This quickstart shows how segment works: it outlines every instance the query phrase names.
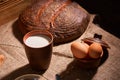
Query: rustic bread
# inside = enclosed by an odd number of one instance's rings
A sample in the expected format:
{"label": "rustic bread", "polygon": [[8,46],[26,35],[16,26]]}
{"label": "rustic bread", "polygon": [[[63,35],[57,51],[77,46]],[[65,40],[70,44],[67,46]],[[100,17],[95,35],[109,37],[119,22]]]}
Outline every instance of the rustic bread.
{"label": "rustic bread", "polygon": [[89,23],[90,19],[90,14],[85,10],[81,7],[80,6],[80,5],[75,2],[73,2],[69,0],[40,0],[32,5],[31,5],[24,10],[20,15],[18,20],[19,22],[19,27],[22,33],[24,34],[28,32],[29,31],[39,29],[44,29],[49,31],[53,34],[54,38],[54,43],[57,44],[67,42],[75,39],[82,35],[83,33],[86,29]]}

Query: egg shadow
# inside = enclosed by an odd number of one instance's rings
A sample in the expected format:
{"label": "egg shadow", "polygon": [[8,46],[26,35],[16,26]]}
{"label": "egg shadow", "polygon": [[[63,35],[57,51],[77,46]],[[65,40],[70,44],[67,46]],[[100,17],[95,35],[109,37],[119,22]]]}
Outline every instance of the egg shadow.
{"label": "egg shadow", "polygon": [[[67,67],[67,69],[59,74],[60,75],[55,75],[58,76],[59,76],[60,80],[91,80],[96,73],[97,72],[97,68],[91,69],[86,69],[80,68],[76,60],[73,60]],[[57,78],[58,78],[58,77],[57,76]]]}
{"label": "egg shadow", "polygon": [[46,71],[39,71],[39,72],[32,70],[30,66],[29,65],[28,63],[27,65],[25,65],[13,71],[7,75],[0,79],[3,80],[15,80],[15,78],[16,78],[23,75],[28,74],[37,74],[41,75]]}
{"label": "egg shadow", "polygon": [[[63,71],[59,74],[54,75],[56,76],[56,80],[92,80],[92,79],[97,72],[98,68],[101,66],[103,65],[101,64],[104,64],[108,57],[108,50],[107,49],[103,49],[104,53],[102,58],[101,59],[99,66],[95,68],[91,68],[87,69],[80,67],[79,62],[75,59],[70,63],[69,64],[66,69],[66,70]],[[65,55],[61,55],[61,54],[56,52],[55,54],[54,52],[54,54],[59,56],[69,58],[73,58]]]}
{"label": "egg shadow", "polygon": [[[75,59],[70,63],[68,64],[66,69],[60,73],[55,75],[56,79],[57,80],[91,80],[96,73],[97,72],[97,68],[91,69],[84,69],[80,67],[77,60]],[[62,54],[58,52],[54,52],[53,55],[60,56],[60,57],[73,58],[73,57],[63,54]]]}
{"label": "egg shadow", "polygon": [[105,62],[109,56],[109,52],[108,52],[107,48],[103,48],[103,52],[104,52],[100,62],[100,67],[104,62],[105,64]]}

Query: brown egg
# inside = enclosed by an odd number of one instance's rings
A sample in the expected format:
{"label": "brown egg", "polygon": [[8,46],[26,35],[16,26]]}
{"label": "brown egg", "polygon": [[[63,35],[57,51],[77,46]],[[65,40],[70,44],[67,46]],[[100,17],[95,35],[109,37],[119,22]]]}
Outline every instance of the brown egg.
{"label": "brown egg", "polygon": [[90,57],[96,59],[100,57],[101,56],[103,52],[102,47],[100,44],[100,43],[95,42],[93,43],[89,46],[88,52],[89,56]]}
{"label": "brown egg", "polygon": [[85,44],[87,43],[74,42],[71,44],[71,50],[73,54],[76,58],[85,58],[87,56],[89,45]]}

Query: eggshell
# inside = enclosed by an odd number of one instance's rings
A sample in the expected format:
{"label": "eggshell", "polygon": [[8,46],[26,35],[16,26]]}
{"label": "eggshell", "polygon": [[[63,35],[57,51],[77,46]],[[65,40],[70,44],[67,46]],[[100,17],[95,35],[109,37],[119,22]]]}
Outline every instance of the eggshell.
{"label": "eggshell", "polygon": [[87,56],[89,45],[85,44],[87,43],[74,42],[71,44],[71,50],[73,54],[76,58],[85,58]]}
{"label": "eggshell", "polygon": [[100,43],[95,42],[93,43],[89,46],[88,53],[88,55],[92,58],[96,59],[100,57],[101,57],[101,56],[103,52],[103,51],[102,47]]}

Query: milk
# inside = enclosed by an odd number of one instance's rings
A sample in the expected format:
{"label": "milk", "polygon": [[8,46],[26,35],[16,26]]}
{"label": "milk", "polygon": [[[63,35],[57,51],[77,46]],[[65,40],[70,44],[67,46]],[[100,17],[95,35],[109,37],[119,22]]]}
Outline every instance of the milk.
{"label": "milk", "polygon": [[30,47],[37,48],[43,47],[48,45],[51,39],[47,36],[43,35],[34,35],[29,37],[28,37],[25,42],[26,45]]}

